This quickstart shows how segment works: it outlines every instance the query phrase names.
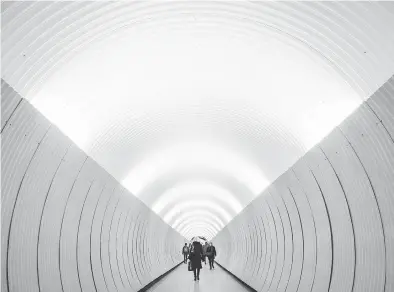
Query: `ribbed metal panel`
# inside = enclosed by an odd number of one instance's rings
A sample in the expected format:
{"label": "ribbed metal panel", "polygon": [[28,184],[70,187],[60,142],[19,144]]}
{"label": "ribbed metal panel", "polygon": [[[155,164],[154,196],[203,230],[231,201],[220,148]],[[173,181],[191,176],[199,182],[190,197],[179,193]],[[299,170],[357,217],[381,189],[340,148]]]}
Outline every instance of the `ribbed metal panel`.
{"label": "ribbed metal panel", "polygon": [[[2,94],[1,103],[1,133],[7,124],[12,116],[18,108],[23,99],[19,97],[15,91],[2,79],[1,84],[1,90]],[[3,96],[10,96],[11,94],[14,98],[3,98]]]}
{"label": "ribbed metal panel", "polygon": [[[74,54],[93,41],[107,37],[113,31],[144,25],[146,19],[155,24],[168,20],[181,22],[185,13],[199,15],[215,15],[216,22],[226,22],[229,27],[242,31],[252,27],[263,32],[275,33],[286,42],[293,42],[320,55],[352,84],[360,92],[371,94],[391,75],[394,62],[392,55],[394,49],[392,36],[389,23],[393,24],[392,5],[375,3],[292,2],[264,2],[252,3],[240,1],[234,2],[189,2],[185,1],[166,3],[122,2],[29,2],[21,1],[11,5],[2,4],[3,40],[3,72],[5,80],[24,95],[40,82],[58,65],[65,61],[70,54]],[[374,15],[381,15],[378,20]]]}
{"label": "ribbed metal panel", "polygon": [[[394,113],[394,93],[393,78],[390,78],[375,94],[319,144],[310,151],[290,169],[280,177],[262,194],[221,231],[214,240],[220,252],[217,260],[258,291],[390,291],[394,290],[393,265],[394,196],[394,141],[392,137],[392,124]],[[250,223],[261,219],[259,230],[261,241],[255,239],[254,232],[250,228]],[[254,265],[259,265],[256,273],[252,273],[245,259],[255,257]],[[258,248],[244,248],[252,244]]]}
{"label": "ribbed metal panel", "polygon": [[[188,173],[176,168],[144,185],[134,193],[150,207],[159,200],[162,193],[186,179],[191,179],[198,175],[209,181],[224,180],[219,187],[229,190],[244,208],[266,185],[262,181],[272,182],[300,158],[318,140],[314,123],[307,121],[310,115],[319,116],[319,110],[333,112],[336,105],[346,107],[348,102],[354,107],[374,93],[394,72],[394,37],[390,28],[394,27],[393,4],[367,1],[355,2],[233,1],[173,1],[155,2],[133,1],[17,1],[2,3],[2,78],[25,98],[39,108],[40,90],[49,89],[51,103],[63,105],[64,112],[72,116],[72,112],[82,112],[81,116],[70,120],[70,129],[63,125],[65,133],[71,137],[74,132],[83,132],[83,122],[87,120],[86,132],[80,135],[89,141],[82,147],[86,153],[118,180],[125,183],[133,170],[138,172],[138,168],[166,146],[192,138],[225,148],[234,146],[238,155],[252,164],[259,172],[261,184],[253,188],[231,175],[205,169]],[[133,84],[145,83],[144,77],[127,80],[127,73],[133,72],[134,76],[143,76],[137,67],[127,66],[124,76],[114,78],[104,65],[101,70],[109,77],[86,88],[87,94],[75,99],[73,94],[59,96],[45,86],[66,68],[76,60],[91,49],[101,51],[99,44],[115,43],[130,35],[126,42],[134,44],[134,32],[148,33],[140,39],[146,40],[161,33],[161,28],[174,32],[186,32],[186,36],[197,36],[196,47],[200,36],[210,36],[214,29],[216,34],[246,45],[245,52],[228,59],[222,72],[234,70],[236,77],[243,69],[232,65],[238,58],[244,61],[249,49],[259,53],[256,62],[256,86],[262,90],[249,100],[247,89],[235,87],[234,95],[239,95],[232,101],[225,89],[237,84],[239,80],[229,81],[216,92],[203,82],[200,86],[208,95],[193,99],[193,86],[179,84],[177,79],[164,73],[159,82],[172,85],[154,92],[159,98],[150,105],[141,94],[145,89],[133,91]],[[343,96],[312,94],[307,90],[279,95],[278,90],[297,79],[297,72],[303,73],[304,59],[323,66],[319,74],[327,73],[327,84],[350,93]],[[288,64],[295,73],[284,76],[287,68],[276,71],[258,58],[263,55],[273,53],[264,49],[273,43],[284,50],[282,60],[292,59],[286,53],[294,53],[295,61]],[[3,104],[2,128],[14,108],[14,104]],[[175,95],[171,86],[182,89],[179,93],[182,98],[172,104],[168,97]],[[277,98],[283,98],[283,103],[273,109],[268,105]],[[100,103],[94,89],[108,92]],[[295,110],[287,104],[290,99],[298,101],[299,109]],[[300,78],[297,85],[313,83],[309,78]],[[186,66],[184,77],[194,72],[193,66]],[[133,106],[145,102],[147,106],[144,110]],[[273,86],[266,76],[277,76]],[[177,203],[171,202],[163,212],[174,207]],[[136,60],[150,56],[143,53]],[[116,92],[126,84],[124,92]],[[158,50],[154,55],[161,56],[162,51]],[[188,43],[181,36],[178,41]],[[321,121],[318,116],[311,120]],[[156,88],[153,81],[149,87]],[[69,82],[71,89],[76,84]]]}
{"label": "ribbed metal panel", "polygon": [[[52,125],[35,109],[3,81],[2,104],[7,105],[1,109],[8,113],[1,136],[2,142],[2,275],[2,291],[136,291],[182,260],[179,249],[184,239],[142,203],[116,182],[114,178],[73,144],[59,129]],[[163,241],[170,247],[167,251]]]}

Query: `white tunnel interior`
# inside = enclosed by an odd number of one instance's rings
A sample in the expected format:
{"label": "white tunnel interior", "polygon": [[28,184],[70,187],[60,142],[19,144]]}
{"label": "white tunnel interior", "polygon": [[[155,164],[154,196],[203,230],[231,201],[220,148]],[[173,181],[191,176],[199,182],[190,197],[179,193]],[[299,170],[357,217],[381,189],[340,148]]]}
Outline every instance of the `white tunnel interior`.
{"label": "white tunnel interior", "polygon": [[394,291],[394,4],[390,2],[267,2],[232,1],[96,2],[31,2],[2,2],[1,166],[2,212],[1,291],[137,291],[182,261],[181,246],[194,235],[201,235],[213,240],[218,250],[217,262],[257,291]]}

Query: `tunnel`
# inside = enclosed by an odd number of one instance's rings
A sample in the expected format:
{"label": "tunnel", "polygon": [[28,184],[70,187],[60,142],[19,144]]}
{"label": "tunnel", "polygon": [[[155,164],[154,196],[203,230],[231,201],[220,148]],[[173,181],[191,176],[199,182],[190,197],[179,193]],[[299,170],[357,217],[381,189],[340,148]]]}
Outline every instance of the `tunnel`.
{"label": "tunnel", "polygon": [[[393,292],[394,285],[394,2],[376,1],[239,1],[1,1],[1,291],[8,292],[133,292],[137,291],[264,292]],[[201,279],[195,279],[182,253],[183,246],[193,247],[196,240],[215,246],[214,268],[202,261]]]}

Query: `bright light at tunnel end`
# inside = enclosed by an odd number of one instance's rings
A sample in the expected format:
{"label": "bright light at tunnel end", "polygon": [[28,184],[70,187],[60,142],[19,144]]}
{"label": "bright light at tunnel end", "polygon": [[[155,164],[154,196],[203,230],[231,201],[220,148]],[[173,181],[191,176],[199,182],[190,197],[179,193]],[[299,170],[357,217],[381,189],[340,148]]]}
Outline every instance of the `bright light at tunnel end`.
{"label": "bright light at tunnel end", "polygon": [[[145,189],[167,174],[186,172],[197,169],[203,172],[215,172],[237,180],[256,198],[270,183],[265,168],[270,163],[256,160],[266,151],[272,151],[277,140],[293,146],[291,141],[299,141],[304,153],[326,136],[329,132],[361,104],[362,100],[346,83],[319,61],[311,57],[309,50],[300,50],[268,34],[251,32],[243,37],[203,16],[200,21],[178,26],[168,23],[138,30],[133,28],[109,40],[93,44],[78,54],[53,75],[41,90],[31,100],[32,104],[56,125],[80,147],[106,168],[116,171],[121,166],[120,175],[114,175],[131,193],[144,200],[141,195]],[[228,187],[196,177],[193,183],[179,182],[170,189],[159,191],[149,206],[168,223],[178,228],[191,217],[185,214],[196,210],[210,213],[215,226],[203,224],[200,231],[222,228],[248,204],[239,198],[242,194],[232,192]],[[132,156],[135,145],[141,145],[139,155],[130,163],[111,164],[120,149],[129,149]],[[245,138],[258,140],[260,147],[252,148]],[[289,160],[287,167],[304,154],[300,152]],[[281,153],[272,153],[272,157],[280,158]],[[208,23],[205,31],[202,19]],[[120,137],[116,144],[113,137]]]}

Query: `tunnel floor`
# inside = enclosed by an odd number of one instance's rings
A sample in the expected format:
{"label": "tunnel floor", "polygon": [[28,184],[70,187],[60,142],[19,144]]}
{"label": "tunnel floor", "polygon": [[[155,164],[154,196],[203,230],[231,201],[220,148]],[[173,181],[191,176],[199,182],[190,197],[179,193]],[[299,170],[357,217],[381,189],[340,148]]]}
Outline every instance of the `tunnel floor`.
{"label": "tunnel floor", "polygon": [[203,264],[200,274],[200,281],[194,281],[193,272],[188,272],[186,264],[182,264],[154,285],[147,291],[164,292],[171,291],[176,292],[180,291],[185,292],[236,292],[250,291],[248,288],[233,278],[233,277],[216,264],[214,270],[209,270],[209,266]]}

